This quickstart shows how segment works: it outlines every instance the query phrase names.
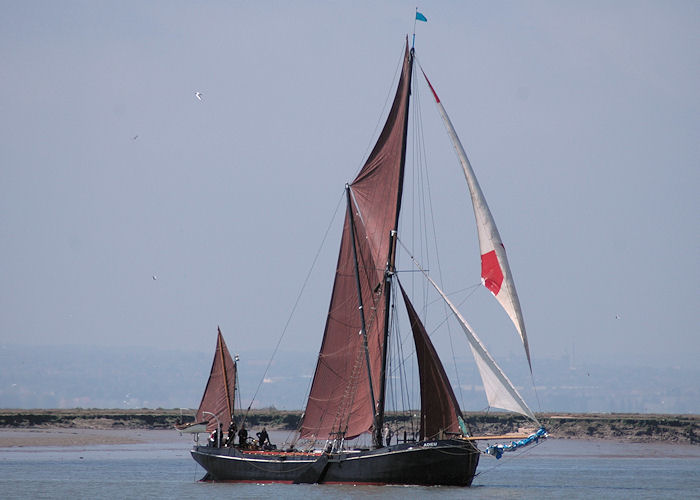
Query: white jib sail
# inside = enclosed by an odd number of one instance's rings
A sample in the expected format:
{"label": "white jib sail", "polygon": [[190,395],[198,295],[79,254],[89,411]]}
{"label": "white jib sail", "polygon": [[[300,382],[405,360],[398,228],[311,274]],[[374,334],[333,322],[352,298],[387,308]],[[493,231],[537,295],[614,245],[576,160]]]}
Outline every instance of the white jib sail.
{"label": "white jib sail", "polygon": [[483,383],[487,398],[490,407],[508,410],[521,414],[531,419],[539,425],[538,421],[531,409],[529,408],[512,383],[495,361],[469,324],[445,294],[423,269],[416,263],[418,267],[454,313],[467,337]]}
{"label": "white jib sail", "polygon": [[490,290],[505,310],[513,322],[521,338],[526,354],[529,366],[532,371],[528,341],[521,308],[504,247],[494,220],[467,156],[459,138],[441,102],[424,72],[422,72],[434,96],[438,109],[462,166],[469,189],[473,205],[478,233],[482,267],[481,275],[483,284]]}

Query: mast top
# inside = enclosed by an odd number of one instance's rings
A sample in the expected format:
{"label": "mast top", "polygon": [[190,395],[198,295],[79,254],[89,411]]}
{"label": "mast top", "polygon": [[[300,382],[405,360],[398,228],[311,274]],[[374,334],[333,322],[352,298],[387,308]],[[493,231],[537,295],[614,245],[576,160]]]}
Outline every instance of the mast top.
{"label": "mast top", "polygon": [[415,15],[413,33],[412,37],[412,41],[411,52],[413,53],[415,45],[416,27],[417,21],[426,22],[427,22],[427,19],[425,15],[418,11],[418,7],[416,7],[416,11]]}

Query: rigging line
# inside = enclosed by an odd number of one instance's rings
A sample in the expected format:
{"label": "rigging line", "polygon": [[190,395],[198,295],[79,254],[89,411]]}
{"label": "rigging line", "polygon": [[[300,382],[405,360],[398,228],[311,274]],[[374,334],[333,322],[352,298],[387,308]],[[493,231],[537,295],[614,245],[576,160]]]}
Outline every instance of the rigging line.
{"label": "rigging line", "polygon": [[[472,296],[481,288],[481,282],[461,289],[446,295],[452,296],[467,291],[471,292],[463,299],[456,304],[459,309]],[[441,321],[432,327],[428,337],[432,337],[439,331],[443,324],[449,321],[452,315],[448,313],[444,315]],[[434,304],[442,301],[441,297],[433,300],[426,303],[425,307],[427,308]],[[416,351],[414,350],[406,356],[402,355],[400,359],[404,362]],[[400,340],[405,343],[410,334],[410,331]],[[402,243],[404,249],[406,248]]]}
{"label": "rigging line", "polygon": [[[303,294],[320,255],[337,214],[345,193],[343,192],[338,201],[335,210],[327,227],[321,242],[311,264],[291,311],[280,336],[258,385],[251,399],[250,404],[243,418],[244,422],[266,377],[273,360],[286,333]],[[309,395],[311,382],[310,380],[306,395]]]}
{"label": "rigging line", "polygon": [[[472,286],[464,288],[454,293],[459,293],[466,290],[472,291],[463,300],[456,305],[460,308],[480,287],[480,285],[472,285]],[[435,333],[441,328],[443,324],[448,323],[451,317],[451,314],[446,314],[440,322],[432,328],[428,335],[431,339]],[[418,261],[411,254],[411,253],[401,239],[397,237],[397,241],[403,249],[407,251],[415,263],[418,264]],[[406,362],[410,356],[411,356],[415,353],[415,349],[403,358],[401,362]],[[437,302],[440,299],[436,299],[429,304]],[[427,276],[427,272],[421,271],[425,275]],[[449,296],[453,294],[445,294]],[[453,355],[454,357],[454,350]]]}
{"label": "rigging line", "polygon": [[396,341],[395,320],[394,316],[395,312],[394,304],[395,292],[395,287],[391,287],[392,298],[389,313],[389,324],[388,326],[390,334],[386,338],[385,350],[387,351],[387,359],[385,377],[386,390],[385,403],[385,411],[393,407],[395,411],[397,407],[396,386],[394,379],[390,375],[393,370],[393,365],[395,356],[392,352],[398,350],[398,344]]}
{"label": "rigging line", "polygon": [[[429,247],[427,243],[428,235],[424,229],[428,227],[426,223],[425,184],[425,174],[427,171],[427,158],[423,127],[421,97],[420,87],[416,80],[412,80],[413,84],[412,92],[414,96],[412,109],[413,113],[413,140],[414,146],[413,150],[414,162],[414,167],[413,171],[414,179],[413,185],[414,207],[412,238],[412,246],[416,248],[415,240],[418,239],[421,254],[428,260],[428,266],[430,266],[430,260]],[[427,286],[424,289],[424,300],[427,293]],[[423,313],[426,312],[424,306]]]}
{"label": "rigging line", "polygon": [[[399,390],[401,405],[401,411],[405,412],[407,408],[410,408],[410,399],[406,369],[406,365],[403,361],[403,342],[401,341],[397,327],[395,327],[396,351],[395,360],[392,364],[392,370],[389,374],[394,378],[394,371],[398,371]],[[398,402],[397,404],[397,411],[398,409]]]}
{"label": "rigging line", "polygon": [[[422,108],[420,105],[420,88],[416,81],[415,92],[417,96],[415,100],[416,104],[414,108],[416,116],[416,150],[418,151],[417,180],[416,184],[418,197],[417,203],[418,207],[418,220],[419,240],[421,255],[424,255],[429,267],[431,263],[430,247],[428,242],[429,236],[427,229],[426,210],[426,185],[425,180],[428,168],[423,129],[422,122]],[[425,305],[428,291],[427,286],[423,286],[423,314],[427,315],[427,308]]]}
{"label": "rigging line", "polygon": [[[413,134],[412,139],[412,173],[413,179],[411,192],[413,199],[412,203],[411,236],[414,247],[416,246],[416,238],[422,249],[424,238],[422,232],[423,224],[421,224],[421,178],[420,173],[421,167],[424,163],[423,151],[419,144],[423,138],[421,111],[421,97],[417,79],[411,78],[412,87],[411,89],[413,97],[411,109],[412,129]],[[415,351],[415,347],[410,354],[402,359],[400,365],[403,366],[404,374],[410,368],[411,377],[407,380],[406,389],[408,408],[410,409],[412,397],[416,394],[416,384],[419,378],[416,363],[407,364],[407,360]],[[408,342],[409,348],[414,347],[412,337],[412,328],[408,327],[401,343]],[[415,276],[411,274],[411,290],[415,290]],[[411,431],[415,430],[412,424]]]}
{"label": "rigging line", "polygon": [[[235,368],[234,387],[234,402],[232,414],[232,420],[236,420],[233,418],[233,414],[236,408],[242,409],[242,403],[240,385],[240,381],[238,372],[237,359],[234,363]],[[238,358],[238,356],[236,353],[235,357]]]}
{"label": "rigging line", "polygon": [[[428,230],[423,233],[422,228],[431,228],[435,256],[436,256],[440,281],[443,282],[442,270],[440,264],[440,258],[437,241],[437,228],[431,193],[430,182],[427,165],[427,156],[422,123],[422,109],[420,105],[420,87],[414,83],[413,90],[415,97],[412,109],[414,117],[414,159],[415,164],[419,168],[414,168],[414,193],[418,188],[418,203],[420,207],[418,212],[420,219],[419,227],[421,231],[420,240],[421,254],[425,255],[428,261],[428,267],[430,267],[430,252],[428,242]],[[459,391],[460,400],[464,403],[464,397],[457,365],[451,323],[447,322],[447,327],[451,350],[454,371]],[[423,288],[423,313],[427,314],[429,305],[428,300],[428,286]],[[444,324],[449,316],[446,305],[443,301],[443,307],[445,311],[445,319],[439,324],[438,328]],[[416,238],[414,230],[412,238]]]}
{"label": "rigging line", "polygon": [[[496,461],[494,465],[489,468],[480,471],[475,474],[474,478],[482,474],[490,473],[491,472],[507,463],[503,460],[512,460],[517,459],[524,455],[524,454],[532,452],[535,448],[543,444],[545,440],[541,440],[543,441],[534,443],[530,446],[512,454],[508,458],[504,457]],[[481,455],[487,455],[485,451],[479,449]]]}
{"label": "rigging line", "polygon": [[[400,348],[397,359],[400,379],[402,382],[402,408],[404,412],[410,412],[412,415],[413,403],[413,397],[415,394],[416,373],[417,365],[412,364],[408,365],[405,360],[409,358],[404,355],[404,345],[406,339],[399,340]],[[409,347],[414,344],[408,343]],[[409,377],[408,369],[410,369],[410,375]]]}
{"label": "rigging line", "polygon": [[[420,94],[416,79],[411,79],[412,85],[411,90],[413,97],[410,116],[411,118],[411,126],[413,147],[411,149],[411,168],[412,180],[410,194],[412,198],[410,205],[411,209],[411,215],[409,220],[411,224],[410,231],[411,238],[415,247],[415,240],[418,239],[421,245],[422,253],[424,253],[424,247],[425,235],[421,233],[423,228],[422,217],[423,212],[420,193],[422,190],[420,171],[421,167],[425,162],[424,158],[425,152],[421,144],[423,140],[422,121],[420,117],[421,113]],[[410,330],[403,337],[397,339],[402,343],[407,342],[411,335]],[[415,289],[414,278],[412,275],[410,289]],[[401,225],[409,224],[402,219]],[[411,378],[412,384],[415,378]],[[407,359],[402,357],[403,361]]]}
{"label": "rigging line", "polygon": [[[406,372],[406,365],[403,353],[403,346],[404,342],[400,335],[399,321],[397,315],[396,303],[397,297],[397,287],[392,287],[392,311],[391,309],[392,318],[391,329],[392,335],[390,346],[393,352],[390,365],[387,370],[387,377],[392,388],[392,394],[394,411],[405,413],[411,408],[411,396],[409,392],[408,383],[409,379]],[[393,380],[398,378],[398,383]],[[398,397],[395,392],[399,393]]]}
{"label": "rigging line", "polygon": [[[392,287],[391,291],[392,295],[391,316],[391,334],[392,340],[390,344],[391,348],[394,351],[390,359],[390,364],[387,368],[387,377],[392,388],[393,407],[396,412],[404,412],[407,407],[409,401],[407,383],[408,379],[406,374],[403,353],[403,340],[400,335],[399,319],[397,315],[396,301],[397,291],[397,287]],[[396,387],[395,378],[398,378],[398,388]],[[398,398],[396,394],[397,389],[399,393]],[[395,375],[398,371],[398,377]],[[399,407],[399,399],[401,405]]]}
{"label": "rigging line", "polygon": [[[453,297],[464,292],[469,292],[467,296],[457,303],[458,306],[462,306],[470,298],[481,288],[481,283],[475,283],[475,284],[462,288],[453,292],[446,293],[447,296]],[[426,303],[426,308],[440,302],[443,300],[440,298],[436,298]],[[446,316],[447,317],[451,316],[448,313]],[[430,272],[427,269],[426,272]],[[422,273],[419,270],[418,273]]]}
{"label": "rigging line", "polygon": [[537,390],[537,386],[534,379],[534,373],[531,371],[530,375],[533,389],[537,401],[538,409],[539,412],[542,412],[541,402],[540,399],[539,394]]}
{"label": "rigging line", "polygon": [[[433,236],[434,248],[437,264],[437,269],[440,283],[444,283],[440,259],[439,248],[437,242],[437,226],[435,220],[435,212],[433,206],[431,193],[430,178],[427,174],[428,172],[426,167],[425,172],[425,181],[427,188],[427,202],[429,210],[428,211],[430,218]],[[456,358],[452,330],[449,322],[447,322],[447,328],[450,344],[454,370],[460,395],[460,400],[464,405],[464,399]],[[448,306],[443,302],[443,308],[447,317],[449,315]],[[421,66],[416,56],[419,68]]]}

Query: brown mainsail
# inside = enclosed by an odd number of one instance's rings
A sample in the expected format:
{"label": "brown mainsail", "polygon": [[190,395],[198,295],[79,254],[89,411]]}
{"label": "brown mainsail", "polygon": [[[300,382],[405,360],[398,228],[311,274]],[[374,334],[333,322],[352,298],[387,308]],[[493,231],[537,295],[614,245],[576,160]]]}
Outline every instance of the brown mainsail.
{"label": "brown mainsail", "polygon": [[207,421],[207,431],[216,430],[217,420],[204,412],[215,414],[222,426],[227,427],[231,420],[234,412],[235,387],[236,375],[236,365],[229,352],[220,330],[218,329],[216,348],[210,374],[196,417],[196,422]]}
{"label": "brown mainsail", "polygon": [[396,229],[401,197],[412,64],[412,54],[406,46],[402,71],[394,101],[381,134],[367,161],[355,179],[348,187],[348,203],[332,295],[323,339],[301,429],[301,436],[323,439],[342,433],[346,439],[377,428],[376,418],[383,410],[383,373],[389,287],[385,275],[391,263],[391,232]]}

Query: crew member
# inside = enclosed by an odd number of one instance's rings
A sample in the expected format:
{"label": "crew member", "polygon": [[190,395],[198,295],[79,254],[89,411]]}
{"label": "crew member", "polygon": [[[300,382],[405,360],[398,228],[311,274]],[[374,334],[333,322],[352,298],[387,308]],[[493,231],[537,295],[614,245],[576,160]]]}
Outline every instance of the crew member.
{"label": "crew member", "polygon": [[237,428],[237,427],[233,419],[230,423],[228,430],[228,434],[226,444],[226,446],[230,446],[229,447],[234,445]]}
{"label": "crew member", "polygon": [[263,448],[270,445],[269,437],[265,427],[261,431],[256,434],[258,438],[258,442],[260,447]]}
{"label": "crew member", "polygon": [[239,442],[239,446],[242,448],[246,447],[247,440],[248,436],[248,433],[246,429],[244,424],[243,424],[238,432]]}

